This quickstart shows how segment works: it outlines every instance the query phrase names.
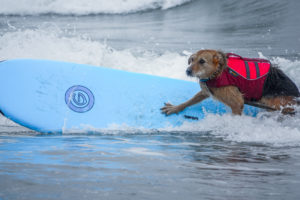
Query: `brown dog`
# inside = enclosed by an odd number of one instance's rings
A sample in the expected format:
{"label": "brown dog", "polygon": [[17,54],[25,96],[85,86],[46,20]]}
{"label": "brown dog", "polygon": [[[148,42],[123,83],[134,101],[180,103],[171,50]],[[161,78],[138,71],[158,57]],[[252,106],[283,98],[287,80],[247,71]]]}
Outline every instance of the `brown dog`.
{"label": "brown dog", "polygon": [[[268,73],[261,79],[246,80],[230,70],[227,65],[228,55],[220,51],[210,50],[200,50],[189,58],[188,64],[190,65],[186,71],[187,75],[190,76],[199,78],[201,89],[201,91],[188,101],[176,106],[169,103],[165,103],[165,107],[161,108],[162,112],[168,115],[182,111],[187,107],[198,103],[212,95],[216,99],[222,102],[231,108],[233,114],[241,115],[243,110],[244,104],[265,108],[269,110],[282,110],[282,113],[294,113],[293,105],[297,104],[296,98],[300,96],[298,88],[281,70],[273,66],[269,63]],[[234,82],[243,82],[242,85],[230,83],[228,79],[232,79]],[[220,80],[229,82],[225,85],[219,84]],[[254,67],[258,67],[257,62]],[[258,94],[260,90],[262,94]]]}

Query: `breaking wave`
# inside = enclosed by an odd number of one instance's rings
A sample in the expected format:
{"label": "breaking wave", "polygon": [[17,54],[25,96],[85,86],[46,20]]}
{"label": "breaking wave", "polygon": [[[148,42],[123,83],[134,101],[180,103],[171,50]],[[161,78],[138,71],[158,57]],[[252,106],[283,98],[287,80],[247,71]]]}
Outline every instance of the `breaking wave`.
{"label": "breaking wave", "polygon": [[52,13],[56,14],[69,15],[79,15],[102,14],[124,14],[144,11],[158,9],[167,9],[182,5],[192,0],[108,0],[110,1],[102,0],[71,0],[67,1],[63,0],[19,0],[17,4],[15,1],[7,0],[1,0],[0,14],[5,15],[36,15]]}

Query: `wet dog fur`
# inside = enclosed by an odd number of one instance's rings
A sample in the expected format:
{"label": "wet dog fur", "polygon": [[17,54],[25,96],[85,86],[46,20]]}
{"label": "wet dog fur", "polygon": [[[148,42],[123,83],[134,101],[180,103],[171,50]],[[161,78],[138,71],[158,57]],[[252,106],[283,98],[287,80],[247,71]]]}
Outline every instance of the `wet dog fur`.
{"label": "wet dog fur", "polygon": [[[268,110],[280,110],[284,114],[290,114],[295,112],[293,106],[298,103],[296,98],[300,96],[297,86],[277,67],[271,66],[271,67],[264,84],[262,97],[259,101],[253,102],[247,102],[244,98],[238,87],[234,86],[225,86],[220,88],[208,87],[205,82],[200,82],[201,91],[189,100],[179,105],[173,105],[169,103],[165,103],[165,106],[161,109],[164,114],[168,115],[179,112],[190,106],[200,102],[210,96],[222,102],[231,108],[233,114],[241,115],[245,104],[247,104],[267,109]],[[201,50],[190,56],[188,62],[189,66],[186,71],[187,75],[201,79],[214,79],[221,75],[223,71],[227,66],[227,58],[226,54],[220,51],[212,50]]]}

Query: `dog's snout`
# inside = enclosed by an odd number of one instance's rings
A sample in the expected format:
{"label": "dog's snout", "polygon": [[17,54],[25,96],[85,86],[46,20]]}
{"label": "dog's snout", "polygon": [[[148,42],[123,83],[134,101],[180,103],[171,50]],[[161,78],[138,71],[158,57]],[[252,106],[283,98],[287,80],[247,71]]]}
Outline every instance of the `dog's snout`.
{"label": "dog's snout", "polygon": [[192,74],[192,70],[189,66],[186,71],[186,74],[189,76],[193,75]]}

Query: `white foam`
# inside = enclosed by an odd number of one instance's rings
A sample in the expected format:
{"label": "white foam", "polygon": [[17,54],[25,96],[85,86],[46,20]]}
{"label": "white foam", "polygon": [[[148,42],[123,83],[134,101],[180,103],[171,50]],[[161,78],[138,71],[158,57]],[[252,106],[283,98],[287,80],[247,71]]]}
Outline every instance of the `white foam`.
{"label": "white foam", "polygon": [[269,58],[265,56],[264,56],[262,52],[258,52],[258,56],[261,58],[265,59],[269,59],[271,62],[284,71],[296,84],[298,87],[300,84],[300,80],[298,74],[300,75],[300,61],[298,60],[293,61],[280,57],[273,57]]}
{"label": "white foam", "polygon": [[0,116],[0,127],[6,126],[7,127],[16,127],[19,125],[9,119],[1,115]]}
{"label": "white foam", "polygon": [[[277,146],[300,146],[300,109],[299,107],[298,112],[295,116],[284,116],[277,112],[260,112],[257,117],[253,117],[244,115],[240,116],[235,116],[231,114],[217,115],[219,114],[206,114],[205,118],[199,121],[193,122],[185,122],[183,125],[175,127],[171,126],[163,128],[157,130],[134,127],[130,127],[125,124],[121,125],[113,125],[106,129],[99,129],[88,126],[82,127],[81,133],[90,132],[105,134],[141,134],[139,133],[149,134],[170,133],[175,132],[178,134],[186,134],[187,132],[191,134],[209,134],[215,137],[221,138],[227,141],[238,142],[254,143]],[[177,145],[197,145],[196,143],[188,143],[174,144]],[[65,134],[72,133],[80,133],[80,131],[76,130],[70,132],[66,132]],[[173,145],[172,143],[167,145]]]}
{"label": "white foam", "polygon": [[298,86],[300,85],[300,81],[299,77],[300,73],[300,61],[298,60],[293,61],[283,58],[279,57],[275,57],[271,59],[271,62],[278,65],[280,69],[282,69],[296,84]]}
{"label": "white foam", "polygon": [[148,10],[153,9],[166,9],[181,5],[192,0],[108,0],[67,0],[69,1],[61,0],[18,0],[17,2],[9,0],[1,0],[0,14],[28,15],[35,15],[48,13],[65,14],[83,15],[94,14],[116,14],[129,13]]}
{"label": "white foam", "polygon": [[187,66],[187,56],[172,52],[166,52],[160,55],[150,51],[145,51],[123,50],[119,51],[114,49],[103,43],[97,41],[93,41],[87,37],[81,36],[65,37],[67,33],[55,27],[51,26],[49,28],[34,30],[22,30],[6,33],[0,37],[0,59],[26,58],[45,59],[65,61],[102,66],[130,71],[150,74],[164,76],[181,79],[190,80],[185,74],[185,70]]}
{"label": "white foam", "polygon": [[202,120],[198,122],[194,123],[185,123],[180,127],[176,128],[172,128],[162,129],[162,131],[185,131],[197,133],[208,132],[216,137],[220,137],[226,140],[238,142],[252,142],[266,144],[271,144],[277,146],[287,145],[292,146],[300,146],[300,129],[299,125],[300,121],[298,115],[294,117],[287,116],[283,116],[278,113],[268,113],[264,112],[260,113],[258,117],[242,116],[234,116],[230,114],[221,115],[209,114]]}
{"label": "white foam", "polygon": [[[86,126],[81,130],[76,130],[63,133],[66,134],[72,134],[92,132],[97,133],[114,135],[131,134],[141,134],[139,133],[149,134],[170,133],[175,132],[178,134],[186,134],[187,132],[191,134],[209,134],[215,137],[221,138],[227,141],[238,142],[254,143],[277,146],[300,146],[300,108],[296,116],[284,116],[276,112],[269,113],[267,112],[262,112],[256,117],[252,117],[244,115],[242,116],[234,116],[231,114],[217,115],[219,114],[207,114],[205,118],[196,122],[186,122],[182,125],[178,127],[169,126],[165,128],[161,128],[157,130],[134,127],[130,127],[125,124],[112,126],[106,129],[99,129],[88,126]],[[198,145],[193,143],[182,143],[174,145]],[[147,154],[147,151],[137,149],[137,153],[141,154],[143,153]],[[172,143],[167,145],[173,145]]]}

